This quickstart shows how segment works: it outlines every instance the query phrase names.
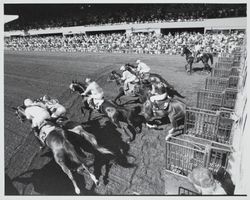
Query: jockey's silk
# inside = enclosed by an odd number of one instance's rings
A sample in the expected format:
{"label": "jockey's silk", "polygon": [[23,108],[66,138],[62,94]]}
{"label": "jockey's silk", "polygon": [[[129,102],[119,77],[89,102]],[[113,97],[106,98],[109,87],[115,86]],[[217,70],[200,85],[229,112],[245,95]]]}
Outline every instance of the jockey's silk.
{"label": "jockey's silk", "polygon": [[45,102],[46,107],[52,112],[52,113],[51,117],[55,118],[63,115],[66,113],[66,108],[60,104],[58,103],[56,102],[58,101],[53,100],[55,101],[51,101]]}
{"label": "jockey's silk", "polygon": [[150,71],[150,67],[144,63],[142,62],[141,61],[138,65],[137,71],[140,73],[148,73]]}
{"label": "jockey's silk", "polygon": [[90,83],[86,89],[84,93],[84,94],[88,94],[86,93],[91,92],[92,95],[97,95],[101,93],[103,93],[103,89],[94,81]]}
{"label": "jockey's silk", "polygon": [[32,120],[32,127],[36,127],[40,128],[45,119],[50,119],[50,115],[48,111],[45,109],[38,106],[30,106],[25,109],[25,115],[27,119]]}
{"label": "jockey's silk", "polygon": [[45,142],[45,141],[50,132],[54,130],[55,128],[55,126],[52,126],[48,124],[46,125],[45,125],[41,128],[39,136],[39,138],[44,144]]}
{"label": "jockey's silk", "polygon": [[136,80],[138,78],[136,76],[127,70],[122,73],[122,78],[120,79],[125,80],[129,80],[127,79],[134,81],[132,80]]}

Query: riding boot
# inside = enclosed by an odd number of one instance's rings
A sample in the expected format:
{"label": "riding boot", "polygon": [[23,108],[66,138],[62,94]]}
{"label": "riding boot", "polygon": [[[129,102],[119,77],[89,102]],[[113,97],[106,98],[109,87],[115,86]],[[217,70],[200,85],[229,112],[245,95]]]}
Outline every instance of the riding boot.
{"label": "riding boot", "polygon": [[90,107],[93,107],[95,109],[94,99],[93,98],[89,101]]}
{"label": "riding boot", "polygon": [[153,110],[154,112],[160,109],[159,108],[159,107],[156,101],[155,100],[152,104],[153,106]]}
{"label": "riding boot", "polygon": [[39,139],[39,134],[40,132],[38,127],[33,127],[32,130],[34,132],[34,136],[35,135],[38,142],[40,146],[39,145],[40,150],[43,150],[46,145]]}

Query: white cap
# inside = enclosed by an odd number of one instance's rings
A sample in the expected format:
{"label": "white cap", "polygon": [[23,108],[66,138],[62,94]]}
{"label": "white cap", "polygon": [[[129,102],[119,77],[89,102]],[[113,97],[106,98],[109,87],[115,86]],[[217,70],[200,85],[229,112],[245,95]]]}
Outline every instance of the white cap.
{"label": "white cap", "polygon": [[27,106],[31,106],[33,103],[34,102],[30,99],[28,98],[24,100],[24,104],[27,108]]}
{"label": "white cap", "polygon": [[47,95],[44,95],[42,99],[44,101],[49,100],[51,98]]}
{"label": "white cap", "polygon": [[138,64],[142,61],[139,60],[137,60],[136,63]]}
{"label": "white cap", "polygon": [[120,67],[120,70],[123,71],[125,70],[125,66],[124,65]]}
{"label": "white cap", "polygon": [[85,82],[87,83],[91,81],[91,79],[90,78],[86,78]]}

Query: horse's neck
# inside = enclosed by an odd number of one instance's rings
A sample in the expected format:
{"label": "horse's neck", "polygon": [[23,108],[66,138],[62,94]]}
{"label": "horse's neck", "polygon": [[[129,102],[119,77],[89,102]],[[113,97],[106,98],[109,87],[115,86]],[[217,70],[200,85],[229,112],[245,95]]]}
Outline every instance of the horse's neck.
{"label": "horse's neck", "polygon": [[76,90],[80,93],[83,93],[85,90],[84,86],[82,86],[82,85],[78,83],[77,87],[78,89]]}

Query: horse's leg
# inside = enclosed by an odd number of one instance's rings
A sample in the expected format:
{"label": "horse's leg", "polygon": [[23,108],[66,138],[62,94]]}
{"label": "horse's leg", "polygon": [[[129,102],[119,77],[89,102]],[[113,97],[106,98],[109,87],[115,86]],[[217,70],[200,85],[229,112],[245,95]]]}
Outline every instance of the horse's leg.
{"label": "horse's leg", "polygon": [[193,62],[190,62],[190,76],[192,73],[192,68]]}
{"label": "horse's leg", "polygon": [[120,98],[125,95],[125,93],[123,89],[124,88],[120,88],[119,90],[119,94],[117,96],[114,101],[115,101],[115,104],[119,98],[119,102],[121,105],[121,99]]}
{"label": "horse's leg", "polygon": [[88,121],[90,121],[93,110],[94,109],[89,109],[89,112]]}
{"label": "horse's leg", "polygon": [[[90,176],[93,181],[94,181],[95,185],[98,185],[99,182],[95,176],[95,175],[90,172],[84,164],[81,164],[81,168],[85,170]],[[78,170],[79,172],[79,167]]]}
{"label": "horse's leg", "polygon": [[72,173],[69,169],[65,164],[63,156],[65,154],[61,151],[57,152],[54,152],[54,156],[55,160],[60,167],[61,167],[65,174],[67,174],[67,175],[72,182],[74,187],[75,191],[76,194],[80,194],[80,190],[76,183],[76,181],[75,181]]}

